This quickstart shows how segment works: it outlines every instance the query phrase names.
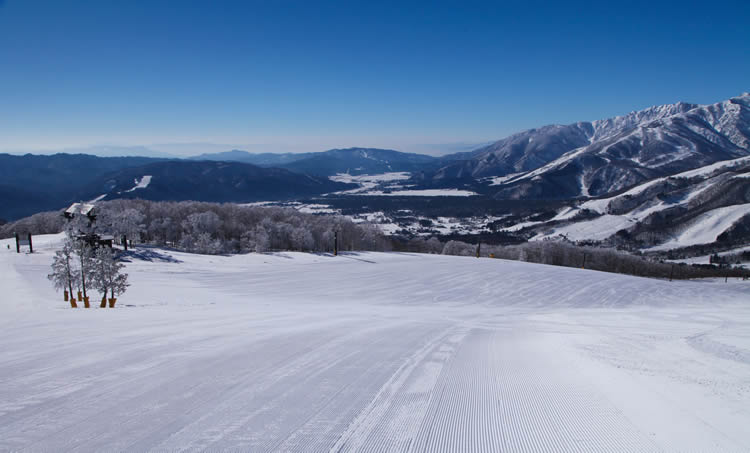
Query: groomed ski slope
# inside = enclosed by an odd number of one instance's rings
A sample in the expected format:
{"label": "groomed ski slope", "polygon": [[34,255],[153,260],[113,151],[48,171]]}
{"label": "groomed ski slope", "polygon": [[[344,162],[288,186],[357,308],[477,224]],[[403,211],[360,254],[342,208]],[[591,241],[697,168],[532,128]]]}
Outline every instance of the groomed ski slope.
{"label": "groomed ski slope", "polygon": [[750,282],[737,281],[674,282],[500,260],[393,253],[355,253],[337,257],[294,253],[216,257],[141,248],[127,267],[133,286],[114,309],[71,310],[45,279],[58,236],[35,237],[35,254],[16,254],[0,242],[0,451],[458,451],[462,452],[533,451],[750,451]]}
{"label": "groomed ski slope", "polygon": [[704,213],[694,219],[676,238],[658,246],[653,247],[649,250],[663,250],[699,244],[708,244],[716,241],[717,237],[739,220],[750,213],[750,204],[740,204],[714,209]]}

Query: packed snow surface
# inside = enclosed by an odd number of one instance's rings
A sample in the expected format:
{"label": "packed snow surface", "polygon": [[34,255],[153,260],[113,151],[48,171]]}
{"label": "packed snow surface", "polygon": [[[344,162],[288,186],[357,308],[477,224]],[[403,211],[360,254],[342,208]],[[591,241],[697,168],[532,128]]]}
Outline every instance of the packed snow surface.
{"label": "packed snow surface", "polygon": [[17,254],[6,249],[9,240],[0,241],[0,441],[0,451],[489,451],[750,451],[750,283],[741,281],[674,282],[501,260],[397,253],[347,253],[337,256],[294,253],[206,256],[136,247],[127,266],[132,286],[113,309],[70,309],[45,278],[59,235],[35,237],[35,254]]}

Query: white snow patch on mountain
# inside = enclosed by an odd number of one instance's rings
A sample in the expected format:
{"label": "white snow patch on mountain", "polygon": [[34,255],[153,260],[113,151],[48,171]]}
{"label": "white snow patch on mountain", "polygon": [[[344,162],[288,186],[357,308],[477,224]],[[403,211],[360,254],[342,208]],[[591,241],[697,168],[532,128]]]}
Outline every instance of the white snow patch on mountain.
{"label": "white snow patch on mountain", "polygon": [[103,199],[107,196],[107,194],[103,194],[89,201],[88,202],[88,203],[93,204]]}
{"label": "white snow patch on mountain", "polygon": [[135,186],[134,187],[130,189],[125,191],[126,192],[132,192],[139,189],[143,189],[147,187],[150,183],[152,179],[152,175],[146,175],[141,178],[134,181],[135,182]]}
{"label": "white snow patch on mountain", "polygon": [[511,173],[507,175],[498,177],[494,177],[488,178],[491,182],[490,181],[490,186],[500,185],[505,183],[525,173],[522,172],[520,173]]}

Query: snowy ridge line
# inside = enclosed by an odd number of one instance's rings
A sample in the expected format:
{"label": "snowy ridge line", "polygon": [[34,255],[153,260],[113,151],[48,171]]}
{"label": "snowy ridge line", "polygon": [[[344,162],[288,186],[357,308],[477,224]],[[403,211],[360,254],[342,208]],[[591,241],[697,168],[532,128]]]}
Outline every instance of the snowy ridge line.
{"label": "snowy ridge line", "polygon": [[[501,157],[514,152],[510,147],[514,140],[527,146],[538,132],[543,138],[558,138],[572,137],[575,141],[559,151],[567,151],[552,159],[521,174],[513,173],[493,178],[491,185],[511,185],[539,177],[547,183],[546,176],[549,172],[565,168],[574,172],[565,180],[572,185],[574,175],[580,179],[578,194],[572,189],[565,193],[571,197],[586,196],[590,193],[583,181],[595,172],[601,173],[606,166],[614,165],[603,186],[596,189],[600,194],[620,190],[643,178],[642,174],[623,162],[629,161],[637,165],[636,169],[655,170],[678,161],[678,169],[691,168],[690,156],[695,156],[708,162],[746,155],[750,152],[746,123],[742,116],[750,109],[750,96],[744,92],[741,96],[709,105],[679,103],[653,107],[619,117],[591,122],[580,122],[564,126],[554,125],[528,130],[508,137],[495,143],[495,148],[485,152]],[[484,174],[493,169],[507,172],[507,166],[491,166],[485,155],[485,160],[480,160],[477,167]],[[538,150],[530,147],[521,149],[522,156],[518,162],[535,157]],[[661,142],[667,148],[661,153],[654,153],[647,145]],[[506,188],[510,192],[522,195],[526,189],[520,188]],[[699,147],[696,140],[710,142],[710,146],[705,149]],[[587,144],[577,140],[582,134],[586,137]],[[514,164],[510,167],[520,171],[519,166]],[[584,157],[595,159],[587,163]],[[522,139],[529,134],[528,143]],[[621,147],[616,151],[611,151],[614,146]],[[615,160],[624,163],[615,165]],[[573,150],[569,146],[579,146]],[[608,162],[603,164],[596,159]]]}

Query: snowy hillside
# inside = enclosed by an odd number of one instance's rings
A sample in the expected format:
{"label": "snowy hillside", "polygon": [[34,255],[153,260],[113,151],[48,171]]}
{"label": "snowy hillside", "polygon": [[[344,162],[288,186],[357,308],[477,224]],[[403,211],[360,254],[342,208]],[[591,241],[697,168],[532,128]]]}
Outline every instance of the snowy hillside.
{"label": "snowy hillside", "polygon": [[149,248],[136,249],[127,268],[133,286],[112,309],[69,309],[45,278],[59,236],[35,237],[36,254],[17,254],[0,241],[0,284],[4,290],[0,307],[0,451],[457,451],[747,451],[750,447],[750,311],[748,282],[673,282],[499,260],[396,253],[352,253],[337,257],[296,253],[200,256]]}
{"label": "snowy hillside", "polygon": [[620,231],[627,231],[631,240],[643,242],[642,246],[651,250],[666,250],[702,244],[747,242],[748,238],[743,226],[750,223],[750,156],[719,162],[666,177],[653,179],[614,196],[586,201],[572,207],[563,209],[555,216],[548,220],[521,224],[507,230],[526,228],[533,239],[564,237],[574,241],[589,240],[604,240],[610,238]]}

